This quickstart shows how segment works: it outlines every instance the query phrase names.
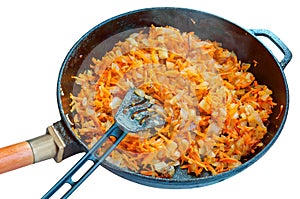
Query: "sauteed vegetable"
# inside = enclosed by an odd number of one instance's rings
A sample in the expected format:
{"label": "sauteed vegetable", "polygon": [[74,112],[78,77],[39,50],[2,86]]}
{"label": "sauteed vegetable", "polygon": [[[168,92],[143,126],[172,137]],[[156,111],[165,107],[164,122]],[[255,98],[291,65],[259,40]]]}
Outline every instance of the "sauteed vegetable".
{"label": "sauteed vegetable", "polygon": [[137,133],[129,133],[106,160],[121,168],[128,169],[146,175],[160,177],[173,177],[176,166],[187,169],[188,173],[200,176],[205,170],[213,175],[235,168],[240,165],[245,157],[263,145],[261,140],[267,132],[268,118],[276,104],[271,97],[272,91],[265,85],[261,85],[255,79],[254,75],[247,70],[251,67],[255,67],[257,63],[254,59],[252,64],[241,62],[234,53],[222,47],[220,43],[214,41],[202,40],[192,32],[186,33],[172,27],[156,27],[152,26],[140,32],[131,34],[128,38],[115,44],[114,48],[102,57],[92,57],[90,68],[74,77],[81,90],[77,93],[71,94],[74,129],[74,133],[90,147],[109,129],[113,122],[114,116],[124,96],[129,88],[134,86],[139,88],[139,95],[149,94],[160,103],[166,124],[162,127]]}

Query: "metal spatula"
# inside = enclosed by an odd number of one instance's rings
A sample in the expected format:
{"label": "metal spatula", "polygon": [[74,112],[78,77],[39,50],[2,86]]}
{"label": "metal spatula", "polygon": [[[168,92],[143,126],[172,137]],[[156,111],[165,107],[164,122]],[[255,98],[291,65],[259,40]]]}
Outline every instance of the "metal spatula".
{"label": "metal spatula", "polygon": [[[150,97],[146,95],[140,90],[131,87],[127,93],[124,98],[115,116],[115,122],[105,134],[96,143],[89,151],[86,155],[79,160],[53,187],[42,197],[44,199],[49,198],[60,189],[63,185],[68,184],[72,186],[61,198],[66,198],[71,195],[94,170],[98,167],[113,150],[117,145],[121,142],[128,132],[136,132],[164,125],[165,123],[162,114],[162,108],[156,104],[154,104],[155,100]],[[77,171],[89,160],[94,163],[85,174],[83,174],[79,180],[73,182],[72,178]],[[114,136],[116,139],[114,143],[100,156],[97,153],[98,149],[101,148],[110,136]]]}

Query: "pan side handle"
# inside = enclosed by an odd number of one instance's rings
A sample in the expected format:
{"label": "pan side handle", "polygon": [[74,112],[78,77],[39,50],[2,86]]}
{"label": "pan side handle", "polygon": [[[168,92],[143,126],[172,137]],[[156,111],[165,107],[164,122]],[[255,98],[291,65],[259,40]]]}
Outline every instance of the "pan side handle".
{"label": "pan side handle", "polygon": [[283,54],[284,56],[282,60],[277,62],[280,64],[280,65],[282,69],[286,69],[285,68],[292,58],[292,54],[288,47],[273,33],[271,31],[264,29],[250,29],[250,32],[255,36],[262,36],[267,38],[275,44]]}

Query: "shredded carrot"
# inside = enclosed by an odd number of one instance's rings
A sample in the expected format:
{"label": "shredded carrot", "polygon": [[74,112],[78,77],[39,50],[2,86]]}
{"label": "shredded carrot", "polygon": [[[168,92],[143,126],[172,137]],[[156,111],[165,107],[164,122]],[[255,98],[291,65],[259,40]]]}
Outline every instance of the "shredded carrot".
{"label": "shredded carrot", "polygon": [[252,66],[256,67],[258,63],[256,60],[253,60],[254,65]]}
{"label": "shredded carrot", "polygon": [[[174,173],[174,167],[178,166],[197,176],[205,171],[213,175],[233,169],[242,164],[241,159],[254,152],[257,148],[262,146],[261,140],[267,132],[268,119],[275,104],[271,95],[272,91],[266,86],[259,84],[252,73],[248,72],[251,64],[241,62],[234,53],[222,47],[219,43],[207,40],[202,40],[193,33],[182,33],[173,27],[156,27],[152,26],[146,31],[132,34],[126,39],[117,43],[113,49],[100,59],[92,58],[92,63],[89,69],[75,77],[77,84],[82,88],[77,95],[71,94],[71,105],[75,124],[74,129],[80,138],[90,147],[107,131],[114,121],[114,115],[127,91],[130,87],[135,86],[154,98],[163,109],[166,123],[163,127],[145,131],[136,133],[129,133],[119,145],[111,154],[108,160],[118,166],[146,175],[158,177],[171,177]],[[280,116],[284,107],[280,107],[280,112],[276,118]],[[258,64],[256,60],[253,60],[254,67]]]}
{"label": "shredded carrot", "polygon": [[279,113],[276,117],[276,119],[279,119],[283,111],[283,104],[282,106],[281,104]]}

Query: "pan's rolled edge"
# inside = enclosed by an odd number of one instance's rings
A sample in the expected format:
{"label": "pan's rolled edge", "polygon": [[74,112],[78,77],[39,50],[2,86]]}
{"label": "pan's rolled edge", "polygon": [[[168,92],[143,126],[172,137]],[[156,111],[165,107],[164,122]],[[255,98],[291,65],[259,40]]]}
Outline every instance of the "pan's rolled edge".
{"label": "pan's rolled edge", "polygon": [[30,145],[27,141],[23,141],[25,142],[22,142],[5,147],[1,148],[0,151],[0,174],[3,173],[20,168],[34,163],[34,157],[32,149]]}

